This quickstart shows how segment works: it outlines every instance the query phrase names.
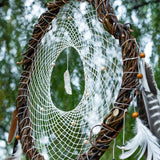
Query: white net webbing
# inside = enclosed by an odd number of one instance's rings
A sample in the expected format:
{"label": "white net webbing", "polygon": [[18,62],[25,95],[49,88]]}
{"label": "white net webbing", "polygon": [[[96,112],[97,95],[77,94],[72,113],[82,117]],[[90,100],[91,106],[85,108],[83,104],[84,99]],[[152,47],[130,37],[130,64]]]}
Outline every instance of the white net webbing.
{"label": "white net webbing", "polygon": [[[91,145],[89,141],[90,130],[97,124],[101,124],[105,116],[108,114],[114,103],[120,87],[122,74],[122,68],[121,55],[118,46],[103,28],[102,24],[98,22],[96,12],[87,3],[71,2],[63,7],[57,17],[53,21],[51,30],[43,37],[42,41],[38,46],[29,79],[30,79],[28,101],[28,105],[30,112],[30,118],[32,122],[32,136],[34,137],[36,146],[41,154],[44,155],[45,159],[65,160],[74,159],[84,152],[88,150]],[[55,75],[58,78],[61,68],[68,69],[70,74],[71,88],[73,90],[72,95],[66,93],[63,77],[58,79],[54,79]],[[79,102],[70,107],[71,103],[67,103],[62,96],[57,101],[60,91],[64,93],[67,99],[72,99],[77,98]],[[63,52],[65,58],[61,60],[59,58]],[[98,130],[96,128],[93,132],[93,136],[97,134]],[[81,96],[77,96],[75,89],[77,89]],[[74,61],[75,63],[80,66],[73,68]],[[63,84],[55,89],[53,86],[58,86],[59,84]],[[82,72],[78,72],[81,66]],[[54,99],[58,102],[55,104]],[[65,109],[66,106],[70,109]]]}

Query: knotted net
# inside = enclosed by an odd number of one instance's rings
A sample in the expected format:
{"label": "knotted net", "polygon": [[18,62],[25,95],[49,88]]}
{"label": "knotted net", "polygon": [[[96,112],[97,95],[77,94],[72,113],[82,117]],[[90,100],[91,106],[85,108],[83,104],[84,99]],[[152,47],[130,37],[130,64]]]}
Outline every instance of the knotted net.
{"label": "knotted net", "polygon": [[[48,11],[41,15],[38,24],[35,25],[34,31],[23,59],[22,64],[23,71],[21,75],[19,90],[19,95],[17,99],[18,116],[19,124],[19,132],[24,152],[27,158],[34,159],[99,159],[108,147],[112,139],[116,137],[122,128],[124,111],[128,106],[133,97],[130,94],[137,84],[136,77],[137,72],[135,72],[137,63],[137,45],[130,33],[131,29],[126,25],[121,25],[118,21],[108,1],[91,1],[92,5],[97,9],[91,9],[88,3],[84,3],[63,1],[56,1],[48,4]],[[81,81],[78,75],[78,68],[75,68],[70,74],[69,81],[64,78],[65,83],[69,83],[62,86],[63,92],[67,92],[66,86],[69,86],[69,90],[73,88],[79,88],[83,93],[78,102],[71,110],[64,110],[64,103],[55,104],[52,96],[57,96],[57,91],[52,88],[52,81],[56,73],[55,69],[57,65],[66,66],[66,70],[70,72],[70,66],[74,63],[76,54],[79,54],[79,62],[82,68],[81,76],[85,77]],[[119,50],[116,43],[104,30],[101,23],[97,23],[97,15],[99,20],[103,23],[104,28],[118,39],[122,49],[123,59],[123,70]],[[62,64],[58,58],[62,53],[66,59]],[[119,109],[117,114],[113,117],[112,114],[116,107]],[[75,97],[74,92],[70,96]],[[82,85],[77,82],[83,82]]]}

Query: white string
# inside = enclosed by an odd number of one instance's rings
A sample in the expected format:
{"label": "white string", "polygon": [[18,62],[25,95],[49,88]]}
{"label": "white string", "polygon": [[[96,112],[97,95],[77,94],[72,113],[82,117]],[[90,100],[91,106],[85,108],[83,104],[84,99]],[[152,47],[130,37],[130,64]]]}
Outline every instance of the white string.
{"label": "white string", "polygon": [[139,48],[139,47],[135,38],[133,39],[128,39],[120,46],[122,47],[129,41],[135,41],[137,47]]}
{"label": "white string", "polygon": [[123,61],[127,61],[137,59],[140,57],[135,57],[133,58],[127,58],[123,59]]}
{"label": "white string", "polygon": [[[123,139],[122,152],[123,155],[125,148],[125,117],[126,119],[125,115],[127,111],[127,109],[124,110],[123,121]],[[124,148],[123,149],[123,147],[124,147]]]}
{"label": "white string", "polygon": [[114,139],[113,150],[113,160],[115,160],[115,149],[116,143],[116,139]]}
{"label": "white string", "polygon": [[127,111],[127,109],[124,110],[123,121],[123,146],[125,143],[125,115]]}

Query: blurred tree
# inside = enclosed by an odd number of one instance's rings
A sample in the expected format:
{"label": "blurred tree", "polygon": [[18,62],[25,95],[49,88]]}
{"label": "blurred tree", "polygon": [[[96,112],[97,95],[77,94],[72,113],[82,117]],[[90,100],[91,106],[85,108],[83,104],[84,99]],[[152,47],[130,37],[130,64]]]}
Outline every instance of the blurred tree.
{"label": "blurred tree", "polygon": [[[46,0],[26,1],[28,0],[0,0],[0,143],[5,142],[5,146],[0,146],[0,150],[1,148],[4,153],[5,149],[8,153],[11,153],[8,147],[7,142],[7,137],[9,129],[10,124],[11,114],[15,107],[15,100],[17,96],[17,90],[19,82],[19,76],[21,71],[20,67],[16,65],[16,61],[21,61],[22,57],[21,56],[25,49],[26,49],[26,45],[32,32],[34,24],[37,22],[37,18],[43,10],[46,5]],[[159,14],[160,6],[160,0],[140,0],[142,1],[134,0],[123,0],[121,5],[115,5],[116,12],[118,13],[121,6],[126,12],[126,16],[121,17],[121,21],[129,21],[132,25],[133,23],[134,35],[141,44],[141,49],[145,47],[146,40],[153,42],[152,49],[151,63],[154,64],[155,77],[159,88],[160,88],[160,40],[159,42],[160,35],[160,18]],[[134,122],[130,117],[127,120],[126,128],[130,128],[126,131],[130,133],[129,134],[128,139],[133,136],[131,129],[133,127],[128,125]],[[112,157],[112,154],[106,151],[107,157]],[[120,135],[118,141],[121,141],[121,135]],[[107,159],[105,154],[103,160]],[[6,152],[2,155],[7,154]]]}

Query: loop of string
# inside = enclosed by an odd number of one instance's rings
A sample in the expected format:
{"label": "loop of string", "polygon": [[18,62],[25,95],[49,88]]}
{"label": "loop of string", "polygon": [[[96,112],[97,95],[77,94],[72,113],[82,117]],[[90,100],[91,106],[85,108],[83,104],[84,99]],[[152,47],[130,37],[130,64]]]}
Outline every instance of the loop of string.
{"label": "loop of string", "polygon": [[[128,106],[128,104],[127,103],[123,103],[115,102],[114,104],[124,105]],[[115,106],[117,107],[113,107],[115,108],[123,110],[122,108]]]}
{"label": "loop of string", "polygon": [[115,149],[116,143],[116,139],[114,139],[113,150],[113,160],[115,160]]}
{"label": "loop of string", "polygon": [[139,46],[135,38],[133,39],[128,39],[124,42],[123,43],[121,46],[122,47],[129,41],[135,41],[137,47],[139,48]]}

